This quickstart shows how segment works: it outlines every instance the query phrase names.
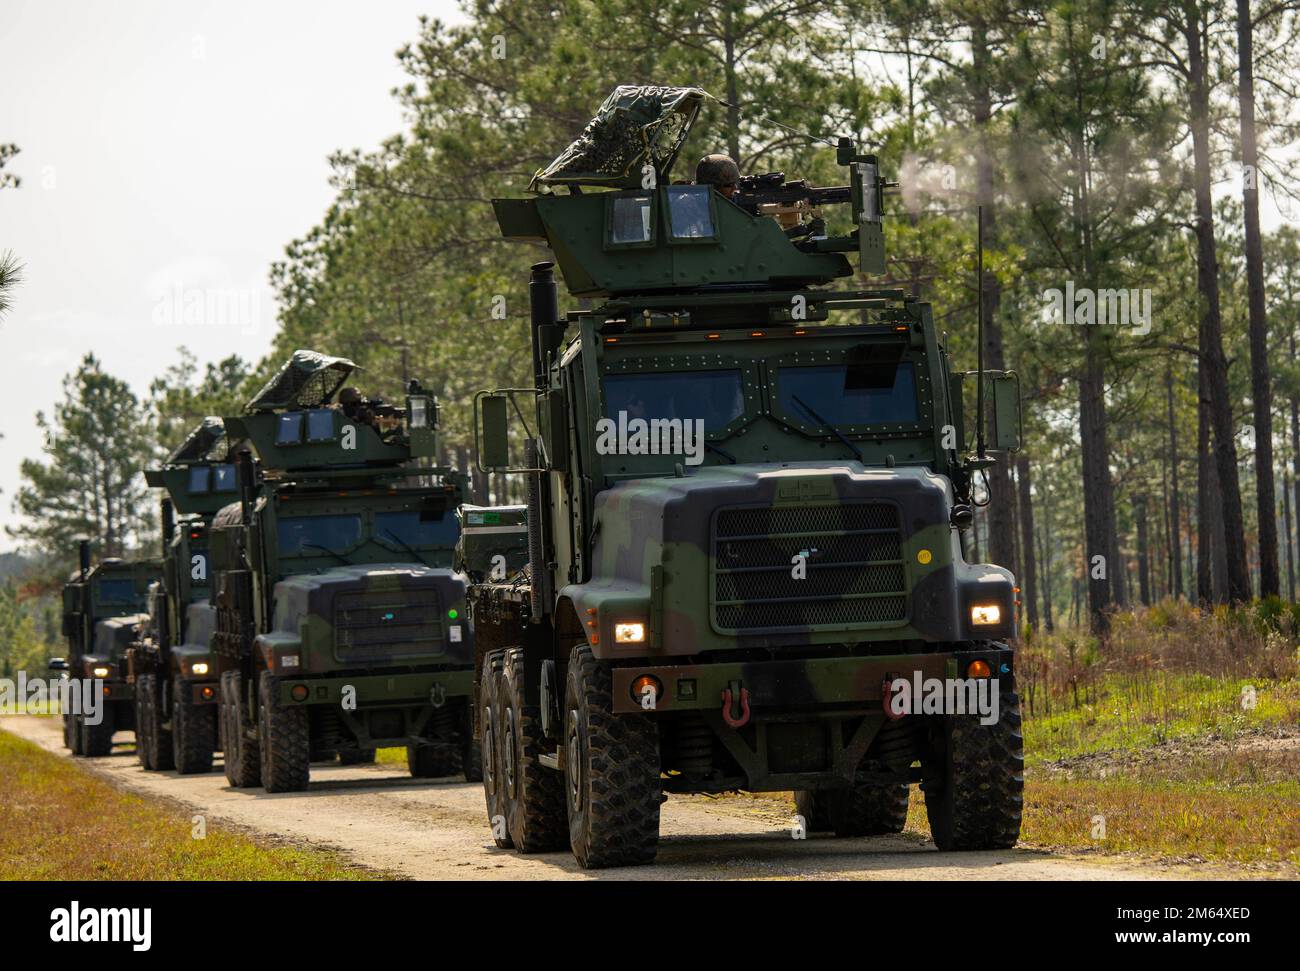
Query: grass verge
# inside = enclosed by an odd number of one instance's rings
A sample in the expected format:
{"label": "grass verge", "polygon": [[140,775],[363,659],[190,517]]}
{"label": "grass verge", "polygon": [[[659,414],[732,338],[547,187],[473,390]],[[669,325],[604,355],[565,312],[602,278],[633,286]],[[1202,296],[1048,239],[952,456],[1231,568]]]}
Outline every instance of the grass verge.
{"label": "grass verge", "polygon": [[94,774],[9,733],[0,732],[0,880],[358,880],[383,876],[347,863],[341,855],[330,850],[272,845],[208,823],[205,838],[193,838],[195,824],[190,815],[163,802],[123,792]]}

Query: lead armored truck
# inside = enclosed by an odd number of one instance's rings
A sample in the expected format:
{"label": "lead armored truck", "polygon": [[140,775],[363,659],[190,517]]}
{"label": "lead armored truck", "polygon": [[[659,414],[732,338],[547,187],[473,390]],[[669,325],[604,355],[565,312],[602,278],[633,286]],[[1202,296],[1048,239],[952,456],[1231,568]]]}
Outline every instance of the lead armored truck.
{"label": "lead armored truck", "polygon": [[[585,868],[644,863],[655,858],[663,794],[794,790],[803,826],[849,836],[896,832],[905,824],[910,784],[920,783],[934,841],[942,850],[1011,847],[1018,838],[1023,783],[1019,704],[1014,684],[1015,583],[1007,569],[965,561],[959,535],[972,521],[972,479],[1002,451],[1018,448],[1019,400],[1014,374],[956,371],[927,304],[890,289],[830,289],[827,284],[852,274],[851,253],[864,274],[884,274],[883,181],[877,160],[841,138],[835,153],[849,184],[820,191],[773,176],[747,182],[733,201],[713,186],[672,182],[672,163],[706,95],[696,89],[619,87],[581,138],[533,180],[534,196],[493,202],[504,236],[549,245],[570,294],[593,307],[560,316],[552,263],[534,265],[530,284],[534,386],[480,393],[476,401],[480,466],[527,477],[528,569],[523,576],[476,582],[470,595],[481,669],[478,717],[488,814],[498,844],[529,853],[568,845]],[[955,683],[955,698],[993,698],[991,711],[910,705],[901,686]],[[969,455],[963,417],[963,387],[986,391],[992,436]],[[843,200],[846,232],[826,233],[836,216],[794,227],[819,212],[808,201]],[[517,409],[530,418],[523,431],[509,427]]]}
{"label": "lead armored truck", "polygon": [[146,471],[147,484],[167,492],[160,504],[163,568],[161,579],[150,588],[148,621],[142,626],[142,636],[128,654],[129,678],[134,685],[138,759],[146,770],[176,769],[181,775],[210,771],[217,745],[218,672],[210,642],[216,611],[211,599],[208,541],[212,519],[219,510],[237,497],[235,466],[227,461],[224,427],[220,418],[210,416],[198,425],[161,468]]}
{"label": "lead armored truck", "polygon": [[455,512],[464,495],[464,475],[426,462],[436,454],[437,403],[413,381],[403,409],[367,401],[344,384],[357,367],[346,360],[299,350],[238,417],[224,418],[240,489],[239,501],[224,508],[213,519],[210,544],[216,608],[213,648],[220,674],[220,731],[227,778],[234,787],[261,785],[270,793],[306,789],[312,761],[337,757],[345,763],[373,762],[378,747],[405,747],[412,776],[477,775],[477,751],[470,734],[473,643],[465,606],[466,578],[452,568],[458,530]]}
{"label": "lead armored truck", "polygon": [[79,543],[79,569],[71,575],[63,589],[62,631],[68,642],[67,657],[50,659],[50,669],[65,672],[71,679],[86,679],[101,683],[102,717],[95,725],[81,713],[64,713],[64,745],[77,756],[105,756],[111,752],[114,733],[135,729],[133,689],[127,678],[127,653],[141,625],[147,621],[148,588],[158,579],[159,565],[151,561],[128,561],[107,557],[92,567],[89,540]]}

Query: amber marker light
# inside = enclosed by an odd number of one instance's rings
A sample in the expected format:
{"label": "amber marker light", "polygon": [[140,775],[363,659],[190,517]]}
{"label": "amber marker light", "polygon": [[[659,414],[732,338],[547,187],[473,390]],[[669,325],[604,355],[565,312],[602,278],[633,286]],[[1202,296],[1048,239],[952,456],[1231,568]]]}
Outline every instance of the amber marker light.
{"label": "amber marker light", "polygon": [[291,696],[295,702],[302,702],[306,701],[309,695],[309,690],[307,686],[303,684],[296,684],[291,690]]}
{"label": "amber marker light", "polygon": [[631,694],[634,701],[641,703],[645,697],[647,688],[654,691],[653,697],[656,705],[663,695],[663,686],[659,679],[653,675],[645,674],[635,679],[631,686]]}
{"label": "amber marker light", "polygon": [[967,677],[975,679],[982,679],[990,677],[991,673],[991,669],[988,663],[981,659],[973,660],[968,666],[967,671]]}

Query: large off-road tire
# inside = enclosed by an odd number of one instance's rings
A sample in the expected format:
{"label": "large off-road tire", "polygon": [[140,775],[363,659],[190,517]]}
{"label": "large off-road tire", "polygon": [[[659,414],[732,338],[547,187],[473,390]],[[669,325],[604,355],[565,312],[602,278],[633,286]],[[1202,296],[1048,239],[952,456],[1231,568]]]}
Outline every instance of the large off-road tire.
{"label": "large off-road tire", "polygon": [[163,771],[174,768],[174,757],[171,731],[163,728],[162,715],[158,705],[159,696],[157,678],[154,674],[140,675],[136,682],[137,742],[137,754],[144,769],[151,771]]}
{"label": "large off-road tire", "polygon": [[338,752],[338,760],[341,765],[373,764],[376,759],[376,751],[373,747],[366,749],[360,749],[342,750]]}
{"label": "large off-road tire", "polygon": [[223,672],[221,679],[221,735],[220,742],[223,751],[224,769],[227,780],[232,787],[245,788],[256,786],[260,781],[260,744],[246,737],[241,713],[242,693],[241,675],[238,671]]}
{"label": "large off-road tire", "polygon": [[461,759],[459,751],[449,742],[431,742],[423,744],[407,743],[407,758],[409,774],[415,778],[440,778],[454,775],[461,770]]}
{"label": "large off-road tire", "polygon": [[196,705],[191,702],[190,685],[178,676],[171,681],[173,721],[172,740],[173,761],[179,774],[205,773],[211,770],[216,742],[216,708],[211,705]]}
{"label": "large off-road tire", "polygon": [[497,700],[504,667],[504,652],[499,650],[488,653],[484,658],[478,702],[482,711],[481,739],[479,745],[487,814],[495,843],[499,848],[506,849],[514,847],[507,828],[505,794],[501,779],[502,754],[500,744],[501,715]]}
{"label": "large off-road tire", "polygon": [[113,736],[116,730],[113,707],[104,702],[101,709],[102,715],[99,725],[91,725],[86,722],[84,715],[79,717],[78,722],[81,737],[79,754],[88,757],[101,757],[111,754]]}
{"label": "large off-road tire", "polygon": [[505,651],[502,672],[497,685],[501,761],[498,781],[503,791],[507,831],[515,848],[524,854],[562,849],[566,843],[566,822],[563,779],[559,773],[542,765],[539,758],[544,752],[540,708],[527,703],[525,693],[525,662],[522,648],[510,648]]}
{"label": "large off-road tire", "polygon": [[644,714],[613,714],[612,681],[608,666],[595,658],[588,646],[576,646],[570,656],[566,680],[564,719],[565,757],[565,792],[568,812],[570,844],[576,859],[584,869],[645,864],[653,861],[657,852],[661,800],[660,759],[657,725]]}
{"label": "large off-road tire", "polygon": [[82,755],[81,741],[82,735],[80,725],[80,716],[75,714],[64,715],[64,744],[74,756]]}
{"label": "large off-road tire", "polygon": [[827,832],[833,829],[828,809],[828,802],[823,793],[813,790],[798,790],[794,792],[795,798],[796,813],[803,818],[804,826],[807,833],[822,832]]}
{"label": "large off-road tire", "polygon": [[908,811],[909,787],[905,783],[882,786],[858,784],[850,788],[799,791],[796,795],[796,809],[805,819],[807,832],[832,831],[839,837],[858,837],[899,833],[905,826]]}
{"label": "large off-road tire", "polygon": [[308,709],[303,706],[286,707],[280,703],[278,696],[278,680],[269,672],[263,671],[260,675],[258,697],[259,737],[261,753],[261,784],[268,793],[303,791],[308,787],[310,771],[310,730]]}
{"label": "large off-road tire", "polygon": [[934,787],[938,773],[926,772],[925,801],[932,838],[940,851],[1005,849],[1014,846],[1019,838],[1023,798],[1023,746],[1019,697],[1012,689],[1001,696],[999,720],[990,726],[980,725],[979,714],[943,716],[933,769],[942,769],[942,788]]}

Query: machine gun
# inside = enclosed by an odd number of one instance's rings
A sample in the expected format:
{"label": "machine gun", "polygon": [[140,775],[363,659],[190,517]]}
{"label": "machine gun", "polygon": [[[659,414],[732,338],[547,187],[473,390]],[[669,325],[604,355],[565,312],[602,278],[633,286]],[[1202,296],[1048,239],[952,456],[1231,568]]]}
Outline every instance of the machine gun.
{"label": "machine gun", "polygon": [[805,180],[786,182],[782,171],[759,175],[745,176],[739,180],[737,192],[732,199],[734,203],[753,215],[770,215],[775,217],[784,230],[788,231],[799,226],[805,213],[813,213],[823,205],[847,204],[852,202],[851,186],[813,187]]}

